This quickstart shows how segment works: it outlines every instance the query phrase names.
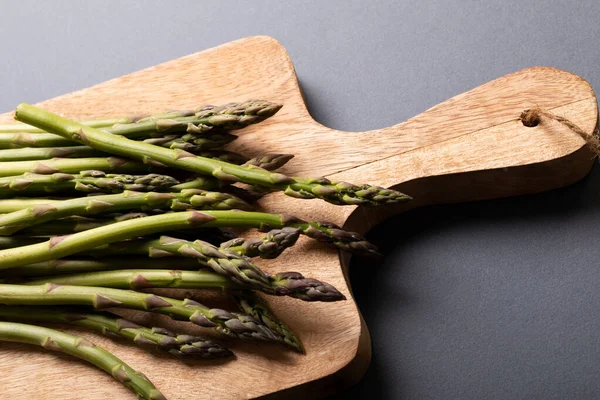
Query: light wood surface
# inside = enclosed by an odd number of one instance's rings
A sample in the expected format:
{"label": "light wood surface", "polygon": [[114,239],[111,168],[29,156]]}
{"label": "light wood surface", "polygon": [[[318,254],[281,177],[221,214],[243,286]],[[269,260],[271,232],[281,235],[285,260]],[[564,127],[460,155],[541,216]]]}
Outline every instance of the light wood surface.
{"label": "light wood surface", "polygon": [[[303,101],[292,64],[284,48],[270,37],[251,37],[214,48],[40,103],[42,107],[73,118],[88,119],[135,113],[192,108],[204,103],[216,104],[258,98],[284,103],[284,107],[274,118],[240,132],[240,138],[230,148],[251,156],[272,152],[294,153],[296,157],[283,169],[286,173],[304,176],[325,175],[331,179],[401,188],[416,199],[410,204],[382,209],[361,209],[333,206],[318,200],[304,201],[273,193],[260,202],[265,211],[296,213],[300,218],[330,221],[363,233],[387,217],[413,207],[436,203],[465,201],[538,192],[567,185],[585,176],[592,164],[592,156],[579,137],[553,121],[528,129],[517,120],[522,110],[538,106],[568,118],[591,133],[597,123],[597,103],[590,85],[578,76],[557,69],[537,67],[515,72],[448,100],[397,126],[365,132],[342,132],[324,127],[311,118]],[[223,340],[238,356],[229,362],[184,361],[149,352],[87,332],[67,327],[115,353],[133,367],[144,371],[169,399],[230,399],[266,396],[315,398],[356,382],[365,372],[370,359],[370,340],[343,275],[349,258],[305,239],[276,260],[259,262],[269,272],[295,270],[332,283],[349,297],[348,301],[331,304],[309,304],[286,298],[269,299],[276,313],[297,332],[307,347],[307,356],[297,355],[276,346]],[[0,344],[0,399],[128,399],[134,396],[110,377],[95,368],[62,356],[15,344]],[[133,317],[188,332],[211,334],[206,330],[147,314],[135,313]],[[210,304],[222,304],[213,294],[192,293]],[[11,113],[0,116],[0,122],[11,122]]]}

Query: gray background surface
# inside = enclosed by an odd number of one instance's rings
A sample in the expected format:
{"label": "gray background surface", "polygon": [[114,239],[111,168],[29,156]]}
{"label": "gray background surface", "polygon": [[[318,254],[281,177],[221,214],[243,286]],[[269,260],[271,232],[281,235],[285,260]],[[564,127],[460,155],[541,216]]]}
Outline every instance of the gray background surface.
{"label": "gray background surface", "polygon": [[[1,1],[0,24],[0,111],[8,111],[20,102],[34,102],[79,89],[117,76],[245,36],[269,34],[286,46],[295,64],[311,113],[319,122],[338,129],[363,130],[393,125],[457,94],[505,74],[537,64],[567,69],[584,77],[596,88],[600,87],[599,1],[343,1],[43,1]],[[375,229],[370,236],[388,255],[383,265],[376,267],[355,260],[351,276],[357,299],[373,335],[373,364],[363,382],[338,398],[354,394],[384,398],[415,399],[600,399],[600,267],[600,250],[596,238],[600,230],[600,172],[596,168],[590,177],[569,188],[535,196],[418,210],[396,218]]]}

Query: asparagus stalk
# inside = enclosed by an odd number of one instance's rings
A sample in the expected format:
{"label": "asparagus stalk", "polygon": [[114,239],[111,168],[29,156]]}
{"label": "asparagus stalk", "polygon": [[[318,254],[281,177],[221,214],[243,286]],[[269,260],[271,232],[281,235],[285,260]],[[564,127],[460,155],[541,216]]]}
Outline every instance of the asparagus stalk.
{"label": "asparagus stalk", "polygon": [[144,269],[136,270],[121,270],[89,272],[57,276],[47,276],[20,282],[23,285],[42,285],[49,282],[61,285],[105,287],[119,289],[172,288],[199,289],[212,289],[246,291],[253,289],[257,289],[267,294],[279,296],[287,296],[310,302],[320,301],[327,302],[345,300],[345,296],[331,285],[312,278],[307,278],[296,272],[283,272],[267,278],[267,286],[256,287],[234,280],[230,280],[221,274],[205,271],[161,270]]}
{"label": "asparagus stalk", "polygon": [[92,193],[118,193],[127,190],[147,192],[154,191],[163,191],[179,183],[176,179],[166,175],[151,174],[141,175],[107,174],[101,171],[90,170],[92,171],[82,171],[77,175],[58,173],[46,175],[28,173],[13,177],[0,177],[0,195],[12,196],[22,193],[28,194],[73,191]]}
{"label": "asparagus stalk", "polygon": [[136,237],[155,234],[166,231],[170,231],[188,228],[199,228],[216,217],[197,211],[188,211],[140,218],[122,221],[66,236],[54,237],[44,242],[10,249],[0,250],[0,269],[4,269],[61,258],[80,252],[92,249],[96,247]]}
{"label": "asparagus stalk", "polygon": [[169,118],[154,118],[150,117],[144,118],[134,123],[124,124],[116,124],[110,127],[104,128],[103,130],[112,134],[132,138],[141,139],[156,137],[163,137],[171,133],[177,132],[182,135],[188,133],[199,134],[208,132],[213,128],[200,122],[193,116],[188,116],[174,115]]}
{"label": "asparagus stalk", "polygon": [[[286,272],[267,277],[268,287],[254,285],[234,280],[220,273],[205,271],[196,271],[198,264],[188,259],[165,260],[161,259],[112,259],[104,260],[54,260],[3,270],[1,275],[5,277],[20,278],[42,276],[38,279],[31,279],[20,283],[37,285],[49,282],[60,284],[82,286],[101,286],[125,289],[138,289],[141,281],[145,287],[169,287],[244,291],[256,289],[270,295],[294,297],[306,301],[334,301],[345,300],[344,296],[331,285],[295,272]],[[168,270],[175,265],[178,270]]]}
{"label": "asparagus stalk", "polygon": [[[268,293],[272,291],[267,275],[257,266],[247,259],[234,253],[226,253],[209,243],[198,240],[193,242],[166,236],[162,236],[158,239],[143,239],[115,243],[95,249],[88,254],[101,257],[116,255],[146,255],[153,258],[171,257],[175,256],[193,258],[201,265],[207,267],[239,284],[258,290],[266,291]],[[168,277],[174,284],[186,284],[174,279],[174,276]]]}
{"label": "asparagus stalk", "polygon": [[[36,237],[45,236],[56,236],[75,233],[107,225],[125,220],[144,217],[151,214],[146,213],[133,213],[120,214],[113,216],[102,217],[95,218],[75,216],[61,219],[47,223],[38,225],[34,225],[21,231],[22,236]],[[21,201],[30,206],[40,204],[51,204],[54,202],[59,202],[64,200],[38,199],[21,198],[21,199],[0,200],[0,210],[7,212],[12,212],[24,209],[15,203]],[[9,237],[4,237],[0,236],[0,248],[9,248],[8,246],[4,246],[3,243],[8,243]]]}
{"label": "asparagus stalk", "polygon": [[278,318],[274,314],[265,302],[264,302],[257,296],[251,293],[244,293],[244,294],[234,296],[234,299],[242,312],[252,316],[270,328],[274,332],[280,335],[283,342],[284,343],[300,353],[305,353],[304,347],[300,339],[293,333],[289,327]]}
{"label": "asparagus stalk", "polygon": [[[221,106],[204,105],[192,110],[178,110],[149,115],[133,114],[129,116],[107,119],[101,119],[82,121],[82,124],[93,127],[112,127],[116,129],[125,129],[128,127],[122,125],[155,123],[161,120],[185,117],[201,116],[206,119],[198,123],[209,126],[220,126],[229,129],[237,129],[242,128],[250,124],[257,123],[273,115],[280,109],[282,105],[256,100],[253,100],[241,103],[231,103]],[[0,133],[24,132],[29,133],[42,133],[46,131],[24,124],[14,124],[10,125],[0,125]],[[160,130],[170,129],[169,122],[163,122],[153,129]],[[146,130],[149,125],[145,125]],[[214,117],[221,116],[221,118]]]}
{"label": "asparagus stalk", "polygon": [[[222,189],[219,191],[231,191],[232,188],[222,184],[223,182],[211,177],[199,177],[192,180],[175,185],[169,188],[169,192],[175,193],[185,191],[190,189],[195,190],[213,191],[217,189]],[[0,214],[3,214],[12,212],[41,204],[52,204],[60,200],[56,199],[42,198],[22,198],[18,199],[0,199]],[[233,190],[236,194],[245,196],[246,192],[242,188],[237,188]]]}
{"label": "asparagus stalk", "polygon": [[[68,147],[29,147],[0,150],[0,162],[13,161],[19,161],[38,160],[56,158],[76,158],[105,157],[109,155],[87,146],[72,146]],[[208,158],[216,159],[238,165],[254,165],[263,169],[272,170],[279,168],[292,158],[294,155],[272,155],[268,154],[264,156],[256,157],[250,160],[242,155],[234,152],[221,150],[209,150],[197,149],[196,155]],[[212,142],[215,148],[228,143]],[[157,144],[158,140],[153,139],[145,141],[149,143]]]}
{"label": "asparagus stalk", "polygon": [[[197,259],[200,264],[207,267],[241,285],[245,285],[253,289],[262,291],[266,293],[281,292],[274,294],[292,295],[297,298],[296,293],[290,294],[290,289],[300,288],[300,296],[304,296],[306,290],[313,288],[318,288],[318,295],[331,293],[334,298],[340,293],[335,290],[330,290],[331,286],[318,281],[307,281],[301,274],[290,272],[282,273],[269,277],[258,267],[245,257],[227,249],[219,249],[209,243],[198,240],[192,241],[163,236],[158,239],[143,239],[114,243],[94,249],[86,254],[98,257],[106,257],[128,255],[146,255],[152,258],[175,257],[185,257]],[[285,228],[275,232],[274,236],[284,237],[283,242],[287,237],[291,240],[297,239],[300,229]],[[313,301],[309,297],[306,301]],[[74,285],[79,283],[68,283]]]}
{"label": "asparagus stalk", "polygon": [[292,154],[268,154],[250,159],[249,160],[245,157],[239,154],[229,151],[209,150],[193,153],[196,155],[202,157],[215,159],[229,163],[238,165],[253,166],[270,171],[276,170],[284,165],[294,157]]}
{"label": "asparagus stalk", "polygon": [[[133,115],[123,117],[104,119],[98,119],[83,121],[81,121],[82,124],[98,128],[111,126],[117,124],[126,124],[135,122],[142,118],[146,117],[146,115],[136,114],[131,114]],[[17,133],[21,132],[26,133],[46,133],[45,131],[26,124],[17,123],[19,124],[6,124],[0,125],[0,133]]]}
{"label": "asparagus stalk", "polygon": [[[0,150],[0,162],[42,160],[56,158],[81,158],[106,157],[109,155],[86,146],[72,146],[70,147],[60,147],[38,148],[32,147]],[[188,148],[188,151],[195,149],[194,154],[203,157],[210,158],[238,165],[254,166],[268,170],[274,170],[282,166],[294,157],[293,155],[283,154],[269,154],[253,158],[249,160],[245,157],[235,152],[220,150],[208,150],[200,149],[201,146],[195,144]],[[226,142],[211,141],[205,138],[207,148],[214,147],[218,147],[227,144]],[[148,139],[146,142],[151,143]]]}
{"label": "asparagus stalk", "polygon": [[[49,148],[60,148],[63,153],[70,154],[66,149],[73,147],[77,148],[76,152],[83,152],[82,148],[92,149],[86,146],[78,146],[76,142],[61,137],[53,134],[45,133],[40,134],[20,133],[0,133],[0,149],[4,149],[21,150],[24,155],[38,154],[31,149],[33,148],[40,148],[47,153]],[[211,149],[226,145],[238,137],[225,132],[215,131],[213,132],[196,133],[184,135],[171,135],[154,138],[137,138],[152,144],[167,148],[178,148],[195,152]],[[107,155],[95,149],[94,156]],[[107,132],[112,133],[112,129],[103,129]],[[26,152],[26,148],[31,150]]]}
{"label": "asparagus stalk", "polygon": [[232,356],[233,354],[229,349],[213,341],[199,337],[187,335],[177,335],[164,328],[147,328],[128,320],[110,313],[76,308],[32,306],[0,306],[0,319],[34,322],[65,323],[83,327],[107,335],[125,338],[139,345],[148,345],[160,348],[174,355],[186,356],[191,355],[203,358],[216,358]]}
{"label": "asparagus stalk", "polygon": [[[111,217],[107,218],[79,218],[74,216],[38,225],[33,225],[18,232],[20,237],[25,236],[46,239],[53,236],[63,236],[85,231],[109,225],[115,223],[115,219]],[[141,213],[147,216],[152,214]],[[8,237],[2,237],[3,239]]]}
{"label": "asparagus stalk", "polygon": [[[22,231],[30,235],[10,236],[0,236],[0,249],[8,249],[42,242],[48,239],[43,236],[57,236],[75,233],[107,225],[114,223],[139,218],[146,217],[150,214],[140,213],[129,213],[125,214],[120,214],[101,219],[97,219],[82,217],[72,217],[59,220],[52,223],[39,225]],[[205,228],[197,231],[181,231],[172,232],[180,238],[187,240],[203,240],[213,245],[217,245],[226,241],[233,239],[236,235],[218,228]],[[120,269],[127,268],[127,265],[117,268],[107,268],[110,269]],[[161,268],[166,268],[164,264]]]}
{"label": "asparagus stalk", "polygon": [[216,217],[216,219],[206,224],[206,227],[223,227],[256,228],[263,230],[281,229],[286,227],[299,228],[303,234],[318,241],[324,242],[340,249],[354,254],[366,256],[381,257],[376,247],[365,240],[363,236],[357,233],[345,231],[333,224],[329,223],[314,221],[307,222],[292,216],[283,214],[273,214],[254,212],[228,212],[206,211],[210,215]]}
{"label": "asparagus stalk", "polygon": [[[251,159],[244,162],[240,162],[242,158],[234,153],[226,152],[209,151],[209,152],[196,153],[198,156],[211,158],[235,164],[242,164],[246,166],[252,166],[268,170],[274,170],[284,165],[293,158],[293,155],[283,154],[269,154]],[[186,189],[193,189],[214,190],[226,187],[232,188],[227,182],[221,181],[213,177],[205,176],[199,176],[175,186],[171,189],[175,191]]]}
{"label": "asparagus stalk", "polygon": [[366,241],[360,234],[344,231],[331,225],[317,222],[306,222],[283,215],[252,212],[230,211],[212,211],[208,210],[203,212],[197,211],[180,212],[157,215],[122,221],[65,236],[55,237],[46,242],[4,250],[0,250],[0,270],[64,257],[77,253],[88,251],[97,247],[137,237],[155,234],[162,232],[184,229],[230,227],[280,229],[287,226],[300,228],[307,235],[317,240],[322,241],[355,254],[371,256],[378,256],[377,248]]}
{"label": "asparagus stalk", "polygon": [[224,146],[230,143],[237,138],[237,136],[224,132],[215,131],[201,134],[188,134],[180,136],[172,135],[146,139],[142,142],[155,145],[170,149],[179,149],[187,151],[194,154],[207,150],[209,150]]}
{"label": "asparagus stalk", "polygon": [[85,339],[47,328],[32,325],[10,322],[0,322],[0,340],[3,341],[23,343],[40,346],[46,349],[63,352],[88,362],[107,372],[144,399],[155,400],[167,400],[143,374],[134,370],[128,365],[104,349],[97,346]]}
{"label": "asparagus stalk", "polygon": [[45,129],[66,138],[89,146],[108,153],[140,160],[147,164],[168,166],[207,175],[211,175],[223,180],[237,181],[268,188],[281,190],[286,194],[294,197],[308,199],[321,198],[334,204],[367,205],[380,205],[409,201],[410,197],[396,191],[368,185],[357,186],[343,182],[333,183],[324,178],[311,179],[293,178],[287,176],[258,169],[235,165],[216,160],[195,156],[182,150],[173,150],[134,141],[83,125],[27,104],[22,104],[17,107],[15,119]]}
{"label": "asparagus stalk", "polygon": [[116,194],[77,198],[36,205],[6,214],[0,215],[0,235],[6,236],[30,226],[40,224],[58,219],[75,215],[83,216],[132,210],[162,209],[183,210],[192,208],[201,209],[251,209],[251,206],[242,200],[232,195],[222,193],[188,189],[178,193],[161,193],[153,192],[143,193],[128,191]]}
{"label": "asparagus stalk", "polygon": [[101,157],[106,157],[110,155],[100,152],[99,151],[86,146],[73,146],[71,147],[29,148],[4,149],[0,151],[0,162],[38,160],[56,158],[78,158]]}
{"label": "asparagus stalk", "polygon": [[196,302],[188,299],[182,301],[152,294],[116,289],[99,287],[63,286],[51,283],[41,285],[31,286],[26,285],[0,284],[0,304],[11,305],[76,305],[91,306],[97,309],[103,309],[116,307],[133,309],[164,314],[177,319],[188,320],[197,325],[216,329],[229,336],[241,339],[250,339],[274,342],[280,340],[268,328],[252,317],[243,314],[231,313],[221,309],[211,309]]}
{"label": "asparagus stalk", "polygon": [[[82,259],[61,259],[42,262],[4,270],[0,270],[0,276],[5,278],[20,279],[29,277],[50,276],[88,272],[105,271],[128,269],[159,269],[166,270],[175,267],[179,270],[194,270],[198,269],[198,262],[192,259],[179,259],[174,262],[173,260],[124,257],[115,257],[98,260]],[[220,279],[226,281],[228,279],[221,276]]]}
{"label": "asparagus stalk", "polygon": [[105,172],[126,173],[131,173],[148,172],[149,166],[144,164],[126,159],[115,157],[92,157],[90,158],[77,158],[73,159],[65,158],[57,158],[45,160],[15,161],[0,163],[0,177],[13,176],[21,175],[25,173],[47,174],[60,173],[58,172],[75,174],[85,170],[100,170]]}
{"label": "asparagus stalk", "polygon": [[[112,134],[135,139],[143,139],[155,137],[162,138],[167,133],[172,133],[176,132],[184,134],[188,132],[196,135],[205,133],[213,127],[217,127],[225,129],[239,129],[254,123],[257,123],[275,114],[282,107],[276,104],[259,101],[251,101],[242,103],[233,103],[219,107],[204,107],[195,111],[179,111],[152,116],[134,120],[124,120],[120,123],[100,126],[103,130]],[[17,131],[11,130],[15,125],[0,129],[0,148],[74,146],[73,142],[49,133],[38,133],[43,131],[38,129],[37,134],[28,133],[21,129]],[[234,136],[221,132],[202,137],[197,136],[196,150],[212,148],[225,144],[236,138]],[[179,144],[188,142],[186,141],[177,141],[176,135],[168,135]],[[169,148],[171,143],[164,145]],[[222,143],[217,145],[214,141]],[[165,141],[159,138],[159,142]]]}
{"label": "asparagus stalk", "polygon": [[220,106],[204,106],[192,111],[179,112],[175,115],[162,115],[143,118],[133,123],[114,125],[109,129],[113,133],[125,136],[131,135],[131,131],[148,133],[159,132],[195,132],[206,127],[217,127],[228,130],[240,129],[252,124],[260,122],[272,116],[279,111],[281,105],[260,100],[250,100],[242,103],[230,103]]}
{"label": "asparagus stalk", "polygon": [[44,204],[50,204],[54,202],[61,201],[57,199],[39,198],[11,198],[9,199],[0,199],[0,214],[4,214],[9,213],[20,210],[37,205]]}
{"label": "asparagus stalk", "polygon": [[[36,237],[45,236],[60,236],[84,231],[126,220],[144,217],[151,215],[146,213],[134,213],[122,214],[100,218],[77,217],[77,216],[66,218],[43,224],[35,225],[20,232],[22,234]],[[168,231],[168,235],[175,236],[184,239],[193,241],[198,239],[206,241],[214,245],[218,245],[235,237],[232,233],[226,232],[219,228],[202,228],[204,229],[194,231],[184,230]],[[18,247],[16,246],[3,246],[4,241],[11,238],[0,236],[0,248]],[[27,244],[26,242],[22,242],[19,246]]]}
{"label": "asparagus stalk", "polygon": [[63,138],[54,134],[46,133],[33,134],[24,132],[10,132],[8,133],[0,133],[0,149],[15,149],[37,147],[42,148],[80,146],[71,140]]}
{"label": "asparagus stalk", "polygon": [[228,278],[210,271],[188,271],[180,270],[177,262],[170,261],[172,267],[174,263],[178,268],[177,270],[167,269],[130,269],[88,272],[82,272],[73,274],[54,276],[46,276],[19,282],[23,285],[43,285],[47,283],[54,283],[60,285],[103,287],[107,288],[140,290],[151,288],[177,288],[194,289],[243,290],[247,286],[237,283],[232,283]]}
{"label": "asparagus stalk", "polygon": [[285,227],[282,229],[274,229],[269,232],[263,238],[235,238],[220,244],[221,250],[224,250],[248,257],[258,257],[266,259],[270,259],[278,257],[285,249],[294,245],[299,237],[302,229],[291,227]]}

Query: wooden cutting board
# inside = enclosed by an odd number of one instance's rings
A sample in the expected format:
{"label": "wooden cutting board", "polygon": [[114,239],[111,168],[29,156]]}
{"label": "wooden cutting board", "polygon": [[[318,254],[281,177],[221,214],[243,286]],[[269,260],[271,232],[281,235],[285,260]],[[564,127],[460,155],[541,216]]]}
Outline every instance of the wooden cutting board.
{"label": "wooden cutting board", "polygon": [[[285,173],[303,176],[326,176],[331,179],[399,188],[415,198],[414,202],[393,208],[369,209],[333,206],[319,200],[299,200],[273,193],[260,202],[267,211],[291,213],[305,219],[327,220],[363,233],[388,216],[425,204],[476,200],[538,192],[567,185],[585,176],[592,164],[592,157],[582,139],[557,123],[545,123],[533,128],[524,127],[518,118],[523,109],[538,106],[570,119],[589,133],[597,126],[597,101],[587,81],[568,72],[539,66],[513,73],[457,96],[397,126],[365,132],[342,132],[324,127],[312,119],[305,106],[292,63],[284,48],[271,37],[250,37],[137,72],[95,86],[40,103],[43,107],[70,117],[84,119],[192,108],[205,103],[217,104],[256,98],[284,103],[284,107],[274,118],[240,132],[240,138],[230,148],[251,156],[279,152],[297,155],[284,169]],[[332,283],[348,296],[349,300],[332,304],[303,302],[286,298],[269,299],[275,310],[299,335],[308,349],[305,357],[276,346],[224,340],[238,356],[226,362],[183,361],[68,327],[115,353],[132,366],[143,371],[169,399],[232,399],[265,396],[315,398],[357,382],[367,370],[370,358],[370,338],[343,275],[349,257],[339,258],[337,252],[305,239],[273,262],[259,261],[270,272],[295,270]],[[48,353],[27,346],[1,343],[0,348],[0,399],[126,399],[134,396],[102,371],[62,355]],[[183,323],[137,313],[138,320],[169,326],[188,332],[209,333]],[[11,122],[11,113],[0,116],[0,122]],[[217,304],[219,299],[207,295],[208,304]],[[385,268],[374,263],[372,268]]]}

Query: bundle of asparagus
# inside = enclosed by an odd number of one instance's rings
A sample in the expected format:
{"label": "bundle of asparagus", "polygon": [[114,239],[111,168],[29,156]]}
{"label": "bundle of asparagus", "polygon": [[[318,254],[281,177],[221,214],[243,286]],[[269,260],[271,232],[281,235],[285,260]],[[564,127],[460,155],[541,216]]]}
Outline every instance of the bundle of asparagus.
{"label": "bundle of asparagus", "polygon": [[[0,339],[35,344],[88,360],[113,375],[143,398],[156,399],[165,398],[140,372],[134,371],[109,353],[85,341],[60,332],[28,324],[51,323],[71,324],[166,351],[174,355],[211,358],[232,356],[232,352],[219,343],[196,336],[181,335],[159,327],[143,327],[103,309],[125,308],[163,314],[239,339],[281,343],[301,353],[305,351],[301,341],[255,292],[310,301],[341,301],[346,297],[330,284],[297,272],[270,274],[259,267],[253,258],[276,258],[304,235],[344,251],[364,256],[378,256],[378,250],[360,235],[326,222],[301,220],[292,216],[253,211],[253,200],[273,190],[300,199],[322,199],[333,204],[377,206],[407,201],[411,197],[381,187],[332,182],[325,178],[294,178],[275,171],[290,160],[292,155],[272,154],[251,158],[219,148],[238,137],[231,132],[262,121],[276,114],[282,105],[255,100],[218,106],[203,106],[193,110],[79,122],[70,120],[26,104],[18,105],[15,118],[24,123],[0,126],[0,317]],[[154,288],[215,289],[231,293],[241,312],[208,307],[188,298],[181,300],[157,295],[147,291]],[[254,228],[267,234],[261,238],[232,237],[228,228]]]}

